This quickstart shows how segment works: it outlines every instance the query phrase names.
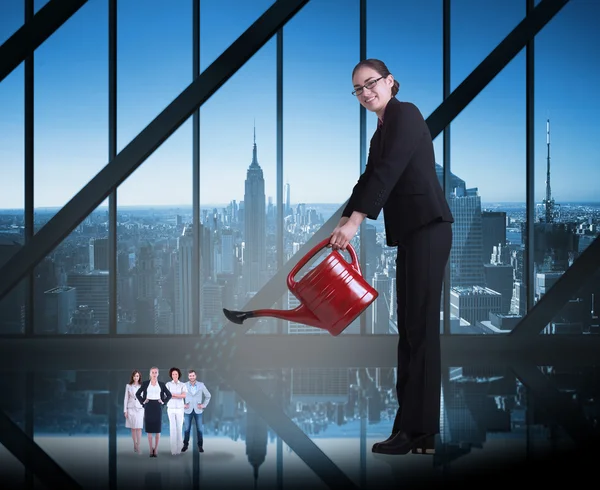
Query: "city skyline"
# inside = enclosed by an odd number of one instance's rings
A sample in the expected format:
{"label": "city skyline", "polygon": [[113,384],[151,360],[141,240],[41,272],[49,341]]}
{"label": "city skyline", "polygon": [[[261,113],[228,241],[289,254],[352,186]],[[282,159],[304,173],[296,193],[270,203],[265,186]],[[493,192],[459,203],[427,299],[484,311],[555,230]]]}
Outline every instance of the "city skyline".
{"label": "city skyline", "polygon": [[[344,203],[359,175],[359,105],[351,95],[350,71],[358,59],[358,3],[310,1],[284,28],[283,181],[292,183],[295,202]],[[90,1],[35,52],[35,208],[61,207],[106,164],[108,143],[107,28],[107,9],[104,1]],[[600,107],[598,100],[588,97],[600,79],[598,66],[587,63],[599,34],[591,22],[598,5],[572,1],[536,36],[535,119],[535,199],[540,202],[545,192],[545,120],[552,121],[553,193],[558,202],[594,201],[600,171],[593,142],[595,114]],[[276,45],[274,37],[201,108],[200,203],[228,202],[243,195],[243,180],[231,176],[244,174],[250,162],[254,119],[256,123],[260,162],[265,174],[265,196],[276,196]],[[191,82],[191,2],[165,7],[156,2],[153,9],[139,11],[133,2],[119,3],[118,84],[118,152]],[[523,202],[525,198],[525,54],[523,50],[451,124],[451,169],[477,187],[484,202]],[[405,5],[398,7],[398,19],[388,15],[388,2],[369,0],[367,16],[367,55],[384,59],[401,84],[400,99],[413,101],[426,117],[442,102],[441,6]],[[192,202],[192,121],[186,121],[118,190],[118,205],[176,206]],[[525,15],[524,1],[486,8],[471,1],[452,4],[451,83],[453,89]],[[23,66],[19,67],[0,84],[0,104],[7,109],[0,115],[0,128],[5,140],[0,156],[3,163],[0,208],[23,208]],[[237,14],[225,25],[219,21],[223,6],[201,5],[201,67],[202,71],[273,2],[228,2]],[[1,42],[22,24],[21,10],[9,5],[0,32]],[[367,139],[375,131],[375,116],[367,113]],[[434,142],[438,164],[443,164],[440,136]],[[492,27],[481,21],[493,12],[496,22]],[[313,79],[326,72],[326,82],[314,86]],[[393,34],[399,45],[390,47],[388,34]],[[307,29],[314,33],[310,42],[301,34]],[[158,30],[164,36],[149,36],[150,29]],[[475,34],[479,43],[468,42]]]}

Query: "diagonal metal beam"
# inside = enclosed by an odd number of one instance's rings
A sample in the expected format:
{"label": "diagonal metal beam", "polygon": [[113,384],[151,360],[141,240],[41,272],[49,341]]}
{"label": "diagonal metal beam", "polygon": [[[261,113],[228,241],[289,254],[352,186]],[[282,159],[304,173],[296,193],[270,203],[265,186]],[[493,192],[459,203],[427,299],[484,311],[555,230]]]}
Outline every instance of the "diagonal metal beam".
{"label": "diagonal metal beam", "polygon": [[527,388],[537,402],[565,431],[578,446],[588,443],[594,432],[591,425],[586,419],[582,409],[576,405],[568,395],[559,391],[554,384],[536,365],[521,362],[513,364],[511,368],[515,374]]}
{"label": "diagonal metal beam", "polygon": [[570,0],[542,0],[496,47],[427,119],[432,137],[436,138],[443,130],[491,81],[527,44]]}
{"label": "diagonal metal beam", "polygon": [[83,488],[62,468],[12,421],[4,412],[0,410],[0,443],[4,445],[26,468],[31,470],[38,479],[43,483],[63,489],[79,489]]}
{"label": "diagonal metal beam", "polygon": [[5,78],[28,57],[75,13],[85,4],[88,0],[51,0],[34,15],[31,21],[27,22],[0,46],[0,82]]}
{"label": "diagonal metal beam", "polygon": [[63,207],[0,271],[0,300],[29,272],[63,240],[161,145],[165,141],[207,100],[261,48],[268,42],[270,38],[310,0],[278,0],[235,41],[195,80],[177,97],[136,137]]}
{"label": "diagonal metal beam", "polygon": [[589,282],[600,268],[600,236],[598,236],[581,254],[549,290],[530,310],[508,335],[514,339],[525,339],[539,336],[540,332],[565,305],[572,295]]}

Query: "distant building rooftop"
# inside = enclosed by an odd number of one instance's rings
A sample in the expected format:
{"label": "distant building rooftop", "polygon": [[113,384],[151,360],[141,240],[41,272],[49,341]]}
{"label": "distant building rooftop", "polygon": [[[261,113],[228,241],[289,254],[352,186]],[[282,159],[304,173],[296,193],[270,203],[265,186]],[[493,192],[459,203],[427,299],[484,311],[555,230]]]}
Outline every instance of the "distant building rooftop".
{"label": "distant building rooftop", "polygon": [[483,294],[495,296],[501,296],[501,293],[493,290],[486,287],[474,285],[475,286],[456,286],[451,288],[451,292],[454,292],[459,295],[472,295]]}

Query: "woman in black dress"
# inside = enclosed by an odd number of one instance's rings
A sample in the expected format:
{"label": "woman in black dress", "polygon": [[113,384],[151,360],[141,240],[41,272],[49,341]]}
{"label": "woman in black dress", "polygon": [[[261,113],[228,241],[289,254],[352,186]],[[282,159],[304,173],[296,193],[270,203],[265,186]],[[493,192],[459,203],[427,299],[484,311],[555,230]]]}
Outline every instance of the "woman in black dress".
{"label": "woman in black dress", "polygon": [[[150,379],[143,382],[141,386],[136,393],[136,397],[144,408],[144,422],[145,430],[148,435],[148,439],[150,450],[150,457],[157,457],[157,447],[159,442],[162,425],[162,407],[171,399],[172,395],[164,383],[158,380],[159,369],[153,366],[150,370]],[[152,435],[155,436],[154,446],[152,443]]]}

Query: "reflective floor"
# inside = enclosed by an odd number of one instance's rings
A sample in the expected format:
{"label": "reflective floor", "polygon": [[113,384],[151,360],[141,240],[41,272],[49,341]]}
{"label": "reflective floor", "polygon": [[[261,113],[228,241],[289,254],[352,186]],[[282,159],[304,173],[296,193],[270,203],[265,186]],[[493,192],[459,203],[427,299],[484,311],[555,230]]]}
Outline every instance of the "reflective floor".
{"label": "reflective floor", "polygon": [[[22,430],[29,416],[35,442],[83,488],[248,488],[383,488],[400,485],[404,488],[471,477],[496,478],[495,474],[506,477],[507,468],[520,463],[530,468],[537,461],[549,468],[549,457],[564,462],[567,454],[583,447],[584,440],[598,432],[600,414],[598,368],[560,369],[555,367],[503,368],[482,366],[445,368],[442,392],[441,429],[434,455],[381,456],[371,452],[372,444],[388,437],[397,405],[394,396],[395,370],[389,369],[294,369],[253,373],[273,405],[260,415],[212,372],[203,372],[201,377],[213,395],[204,417],[204,453],[199,454],[192,443],[188,452],[173,457],[169,445],[169,425],[165,411],[158,458],[150,458],[146,435],[142,437],[142,454],[135,454],[128,429],[124,428],[122,401],[128,373],[70,371],[35,373],[2,373],[12,378],[21,396],[2,400],[2,408]],[[0,481],[12,483],[21,489],[27,480],[23,464],[4,447],[0,447]],[[291,431],[278,419],[282,414],[293,423]],[[280,435],[270,428],[266,419],[282,429]],[[44,483],[33,479],[33,488],[49,487]]]}

